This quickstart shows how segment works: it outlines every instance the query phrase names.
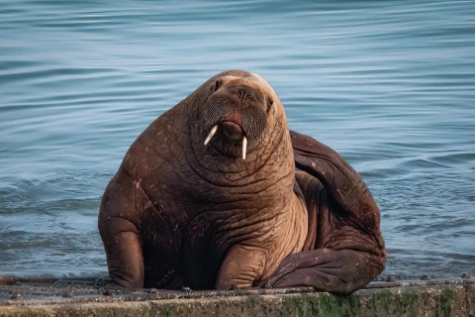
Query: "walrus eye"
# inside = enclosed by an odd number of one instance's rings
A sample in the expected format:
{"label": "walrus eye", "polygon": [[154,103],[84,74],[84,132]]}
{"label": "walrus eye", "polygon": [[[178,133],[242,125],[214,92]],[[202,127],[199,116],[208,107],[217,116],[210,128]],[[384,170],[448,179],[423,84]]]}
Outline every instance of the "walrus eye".
{"label": "walrus eye", "polygon": [[216,91],[220,88],[222,83],[221,79],[217,79],[219,80],[216,80],[215,85],[215,91]]}
{"label": "walrus eye", "polygon": [[[273,105],[274,103],[272,99],[270,99],[269,101],[268,99],[267,106],[268,106],[267,111],[269,111],[272,107],[273,109]],[[274,110],[275,112],[275,109]]]}

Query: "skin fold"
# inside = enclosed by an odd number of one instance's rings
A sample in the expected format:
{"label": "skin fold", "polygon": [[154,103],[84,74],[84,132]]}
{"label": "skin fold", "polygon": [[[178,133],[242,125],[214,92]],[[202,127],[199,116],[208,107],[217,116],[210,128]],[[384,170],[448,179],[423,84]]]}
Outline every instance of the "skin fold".
{"label": "skin fold", "polygon": [[117,173],[107,186],[101,203],[98,225],[106,252],[112,285],[127,287],[150,287],[176,289],[187,286],[193,289],[228,289],[234,285],[243,288],[256,287],[269,282],[273,287],[312,286],[321,291],[348,294],[366,285],[384,269],[386,254],[379,226],[380,214],[373,197],[359,175],[335,151],[311,138],[289,130],[283,106],[271,86],[257,74],[240,71],[228,71],[213,76],[185,99],[155,120],[130,147]]}

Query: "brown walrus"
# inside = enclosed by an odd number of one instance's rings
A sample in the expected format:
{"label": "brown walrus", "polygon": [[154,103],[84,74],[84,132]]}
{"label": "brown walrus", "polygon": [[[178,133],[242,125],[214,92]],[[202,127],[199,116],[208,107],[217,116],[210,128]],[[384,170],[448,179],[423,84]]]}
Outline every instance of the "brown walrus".
{"label": "brown walrus", "polygon": [[312,286],[321,291],[348,294],[366,285],[384,269],[386,254],[379,226],[380,212],[369,190],[359,175],[332,149],[307,136],[289,131],[283,106],[271,86],[258,75],[242,71],[227,71],[212,77],[185,99],[155,120],[130,147],[118,171],[106,188],[100,208],[99,229],[105,247],[112,284],[127,287],[150,287],[175,289],[186,286],[196,289],[228,289],[234,285],[243,288],[255,287],[269,282],[273,287]]}

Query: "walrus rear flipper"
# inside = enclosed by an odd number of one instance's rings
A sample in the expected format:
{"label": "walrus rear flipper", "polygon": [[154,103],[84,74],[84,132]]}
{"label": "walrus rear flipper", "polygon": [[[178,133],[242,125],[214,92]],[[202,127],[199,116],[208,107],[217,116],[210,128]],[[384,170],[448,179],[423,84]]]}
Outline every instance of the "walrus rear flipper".
{"label": "walrus rear flipper", "polygon": [[377,257],[366,253],[349,250],[341,250],[337,251],[324,248],[302,252],[288,256],[280,265],[269,281],[273,287],[283,287],[312,286],[318,291],[326,291],[338,294],[347,295],[365,286],[381,272],[381,260]]}
{"label": "walrus rear flipper", "polygon": [[303,286],[312,286],[319,290],[342,294],[349,294],[364,286],[382,272],[386,258],[383,239],[379,228],[380,218],[380,212],[369,190],[357,172],[350,167],[341,156],[331,149],[310,137],[290,131],[296,166],[304,172],[297,176],[297,181],[302,188],[306,199],[309,214],[315,214],[316,230],[315,250],[308,250],[288,256],[280,265],[269,281],[274,287]]}

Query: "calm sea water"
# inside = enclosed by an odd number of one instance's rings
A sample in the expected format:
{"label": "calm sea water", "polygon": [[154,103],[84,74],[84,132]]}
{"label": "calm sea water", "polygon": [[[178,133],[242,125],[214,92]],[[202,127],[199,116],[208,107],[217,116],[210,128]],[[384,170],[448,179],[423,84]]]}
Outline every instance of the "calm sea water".
{"label": "calm sea water", "polygon": [[382,211],[382,229],[388,248],[387,274],[430,275],[438,277],[458,276],[465,272],[475,272],[475,1],[280,1],[82,1],[0,0],[0,274],[19,274],[96,275],[106,272],[106,261],[97,227],[98,208],[104,188],[117,169],[128,147],[153,119],[177,103],[213,74],[228,69],[243,69],[259,73],[270,82],[283,101],[291,128],[314,137],[336,149],[360,172],[372,191]]}

